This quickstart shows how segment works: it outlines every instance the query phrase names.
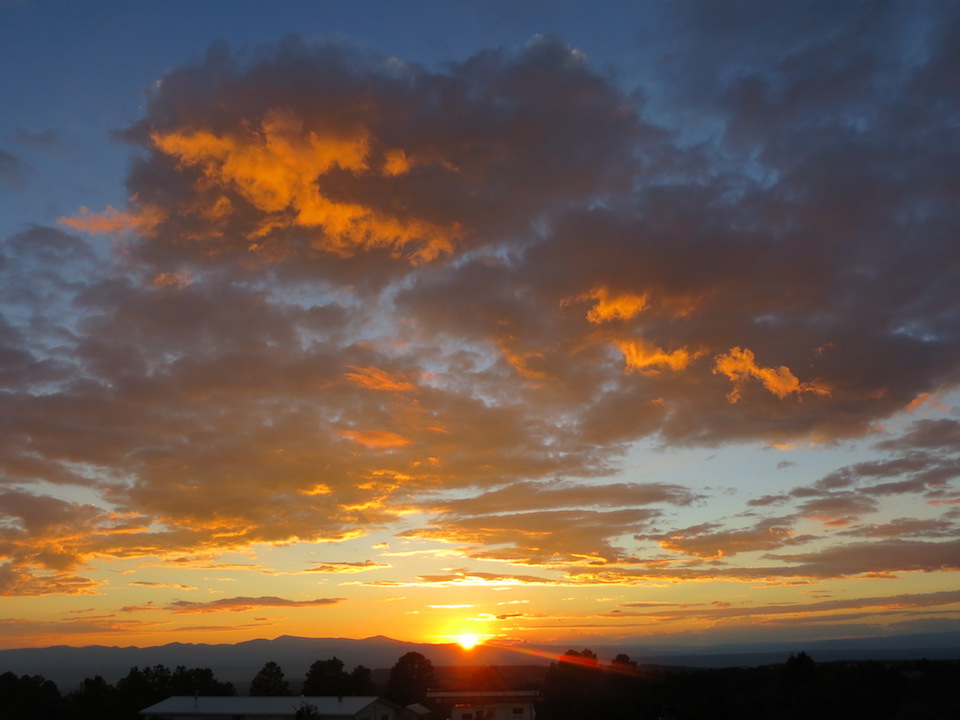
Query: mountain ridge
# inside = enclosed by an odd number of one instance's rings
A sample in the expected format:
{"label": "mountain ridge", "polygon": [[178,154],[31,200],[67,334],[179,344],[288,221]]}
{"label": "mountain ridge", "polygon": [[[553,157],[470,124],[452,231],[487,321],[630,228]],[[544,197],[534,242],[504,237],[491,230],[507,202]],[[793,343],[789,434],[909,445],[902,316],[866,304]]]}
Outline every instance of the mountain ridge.
{"label": "mountain ridge", "polygon": [[[63,692],[73,691],[85,678],[99,675],[112,684],[127,674],[132,666],[210,667],[220,680],[233,682],[239,693],[243,695],[255,674],[268,661],[278,662],[293,685],[300,682],[313,661],[338,657],[348,671],[359,664],[372,669],[388,669],[406,652],[420,652],[436,666],[544,665],[574,646],[550,644],[497,645],[490,643],[466,650],[453,643],[436,644],[407,642],[380,635],[361,639],[343,638],[318,638],[284,635],[272,639],[257,638],[236,643],[187,643],[179,641],[148,647],[111,645],[55,646],[0,650],[0,673],[10,671],[17,675],[41,675],[57,683]],[[605,663],[622,652],[640,664],[695,667],[721,667],[771,664],[785,661],[791,653],[803,650],[819,661],[852,660],[960,659],[960,632],[775,643],[722,644],[696,646],[629,643],[587,645]]]}

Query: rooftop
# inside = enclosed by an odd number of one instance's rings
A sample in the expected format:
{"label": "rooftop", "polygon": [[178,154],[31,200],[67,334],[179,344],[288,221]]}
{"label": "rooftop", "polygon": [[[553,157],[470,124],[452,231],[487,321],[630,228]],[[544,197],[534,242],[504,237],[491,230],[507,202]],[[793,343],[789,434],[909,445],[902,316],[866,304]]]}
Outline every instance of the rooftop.
{"label": "rooftop", "polygon": [[228,696],[224,697],[206,696],[172,696],[143,710],[140,715],[160,715],[172,717],[180,715],[220,715],[267,716],[288,715],[293,716],[302,705],[313,705],[321,715],[351,717],[380,699],[376,696],[345,696],[341,698],[334,696]]}

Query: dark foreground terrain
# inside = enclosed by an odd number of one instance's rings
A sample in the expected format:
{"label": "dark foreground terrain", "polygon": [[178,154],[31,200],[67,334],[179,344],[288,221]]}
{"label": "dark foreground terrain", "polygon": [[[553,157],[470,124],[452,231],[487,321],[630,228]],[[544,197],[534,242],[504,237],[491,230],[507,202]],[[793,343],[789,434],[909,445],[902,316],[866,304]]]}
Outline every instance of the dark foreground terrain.
{"label": "dark foreground terrain", "polygon": [[778,720],[814,718],[820,720],[955,720],[960,717],[960,660],[833,661],[819,663],[803,652],[789,656],[784,663],[750,667],[698,668],[639,665],[623,654],[606,663],[589,650],[570,651],[550,665],[516,666],[433,667],[431,661],[415,651],[403,655],[390,670],[370,670],[361,665],[349,672],[337,657],[313,662],[303,677],[287,680],[278,664],[270,661],[243,688],[217,679],[210,668],[134,667],[114,685],[96,675],[65,691],[40,675],[0,674],[0,718],[42,720],[136,720],[141,709],[170,695],[288,694],[293,695],[380,694],[402,705],[418,701],[434,710],[430,720],[445,720],[451,708],[433,705],[426,690],[539,690],[537,717],[541,720],[604,720],[623,717],[633,720]]}

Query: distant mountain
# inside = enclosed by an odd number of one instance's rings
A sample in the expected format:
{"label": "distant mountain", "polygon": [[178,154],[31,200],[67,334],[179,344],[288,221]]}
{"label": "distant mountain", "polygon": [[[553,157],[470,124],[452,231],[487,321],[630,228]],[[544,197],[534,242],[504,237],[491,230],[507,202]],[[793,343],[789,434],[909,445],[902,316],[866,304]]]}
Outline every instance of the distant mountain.
{"label": "distant mountain", "polygon": [[[172,669],[179,665],[212,668],[219,680],[233,682],[240,694],[245,694],[254,675],[267,661],[277,661],[294,688],[301,683],[310,665],[317,660],[338,657],[348,671],[360,664],[372,669],[389,669],[405,652],[420,652],[436,666],[468,666],[545,665],[571,646],[526,645],[516,646],[483,645],[468,651],[455,644],[420,644],[403,642],[379,635],[365,639],[282,637],[271,640],[261,639],[232,644],[198,644],[176,643],[151,647],[61,646],[0,651],[0,673],[11,671],[18,675],[41,675],[56,682],[62,693],[73,691],[85,678],[100,675],[112,684],[126,675],[132,666],[146,667],[161,664]],[[819,661],[871,659],[960,659],[960,632],[851,639],[785,644],[718,645],[694,647],[671,645],[589,645],[602,661],[608,661],[621,652],[641,664],[698,667],[751,666],[784,662],[791,653],[803,650]]]}
{"label": "distant mountain", "polygon": [[476,662],[458,645],[444,645],[408,643],[381,636],[359,640],[343,638],[311,638],[282,636],[272,640],[260,639],[233,644],[190,644],[177,642],[154,647],[60,646],[5,650],[0,651],[0,673],[11,671],[19,676],[39,674],[57,683],[62,692],[71,692],[87,677],[101,675],[111,684],[126,675],[132,666],[164,665],[172,669],[179,665],[212,668],[219,680],[233,682],[239,693],[245,694],[252,678],[265,663],[272,660],[278,663],[293,686],[301,682],[311,664],[319,659],[340,658],[348,671],[361,664],[369,668],[390,668],[405,652],[416,651],[429,658],[436,665],[462,665]]}
{"label": "distant mountain", "polygon": [[625,645],[590,648],[602,658],[612,657],[621,651],[641,664],[676,665],[691,667],[735,667],[782,663],[793,653],[804,651],[820,662],[849,660],[960,659],[960,631],[949,632],[809,641],[725,644],[701,646],[653,645]]}

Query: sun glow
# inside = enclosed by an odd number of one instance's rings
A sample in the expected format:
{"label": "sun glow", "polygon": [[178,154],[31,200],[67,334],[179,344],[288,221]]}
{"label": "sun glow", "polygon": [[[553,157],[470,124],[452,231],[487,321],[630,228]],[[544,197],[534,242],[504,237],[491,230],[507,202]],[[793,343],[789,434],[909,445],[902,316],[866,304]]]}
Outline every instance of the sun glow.
{"label": "sun glow", "polygon": [[469,650],[482,643],[482,637],[477,634],[469,634],[466,633],[455,636],[455,640],[464,650]]}

